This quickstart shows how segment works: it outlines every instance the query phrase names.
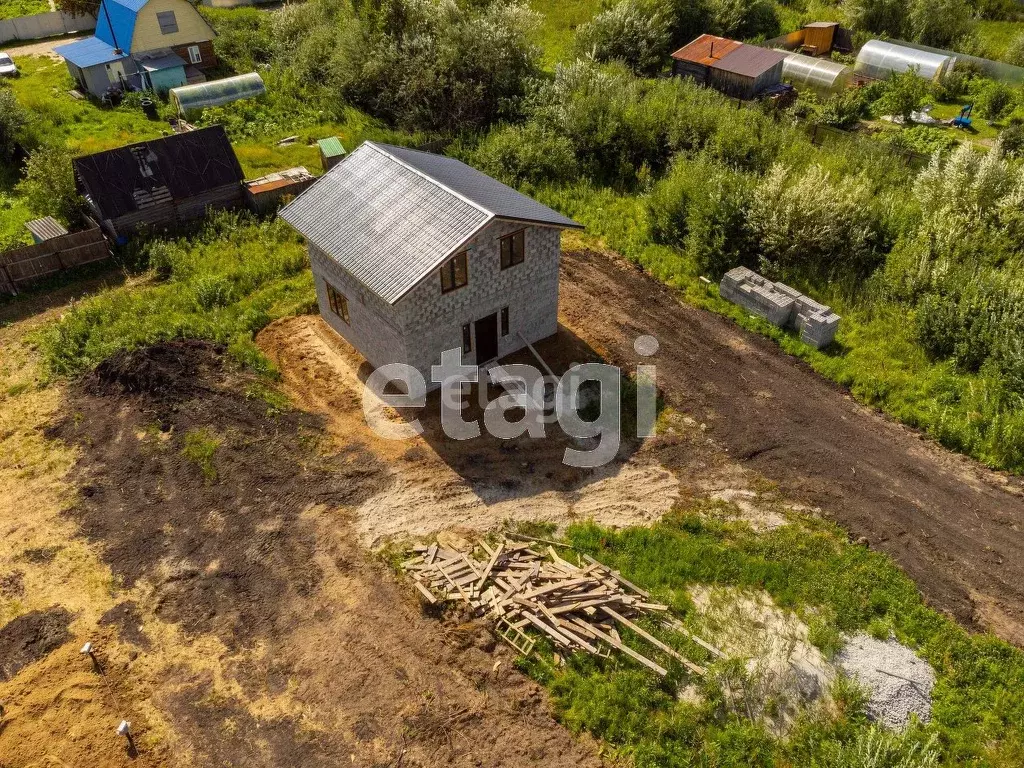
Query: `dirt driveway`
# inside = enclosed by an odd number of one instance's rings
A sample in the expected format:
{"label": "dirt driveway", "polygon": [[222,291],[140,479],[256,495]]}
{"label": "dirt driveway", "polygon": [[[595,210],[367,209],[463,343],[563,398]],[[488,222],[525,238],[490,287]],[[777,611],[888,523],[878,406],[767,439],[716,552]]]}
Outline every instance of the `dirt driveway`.
{"label": "dirt driveway", "polygon": [[737,462],[779,483],[785,497],[819,507],[857,537],[890,554],[914,579],[929,602],[971,628],[983,627],[1024,647],[1024,482],[988,470],[855,403],[849,396],[760,336],[744,331],[725,318],[681,304],[667,287],[614,257],[578,251],[564,255],[561,288],[561,320],[608,358],[630,368],[639,362],[632,343],[641,334],[653,334],[661,344],[656,358],[659,384],[668,402],[708,425],[710,435]]}

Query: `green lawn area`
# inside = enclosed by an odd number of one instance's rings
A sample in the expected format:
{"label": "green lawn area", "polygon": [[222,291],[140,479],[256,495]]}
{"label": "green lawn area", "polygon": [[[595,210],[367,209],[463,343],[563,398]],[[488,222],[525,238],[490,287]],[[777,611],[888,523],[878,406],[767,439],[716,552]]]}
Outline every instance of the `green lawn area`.
{"label": "green lawn area", "polygon": [[1012,39],[1018,35],[1024,33],[1024,22],[1006,21],[978,21],[977,26],[977,33],[983,44],[989,57],[1000,57]]}
{"label": "green lawn area", "polygon": [[601,10],[601,0],[531,0],[531,7],[544,16],[535,41],[544,49],[543,59],[545,67],[551,69],[565,58],[571,46],[575,28],[589,20]]}
{"label": "green lawn area", "polygon": [[4,0],[0,5],[0,19],[6,19],[15,18],[49,12],[50,8],[49,3],[45,0]]}

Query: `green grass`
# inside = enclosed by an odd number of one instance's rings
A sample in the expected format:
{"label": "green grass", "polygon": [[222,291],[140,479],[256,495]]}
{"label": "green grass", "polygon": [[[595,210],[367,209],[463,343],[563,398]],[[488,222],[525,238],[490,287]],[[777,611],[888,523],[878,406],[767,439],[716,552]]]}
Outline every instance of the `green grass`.
{"label": "green grass", "polygon": [[[911,726],[904,737],[896,737],[889,758],[876,765],[903,765],[897,758],[934,739],[943,765],[1018,766],[1024,761],[1024,653],[988,635],[971,636],[953,622],[925,606],[913,582],[886,556],[849,543],[839,527],[810,517],[769,532],[755,533],[745,524],[718,522],[699,505],[678,508],[650,528],[607,529],[591,524],[572,526],[566,538],[574,547],[611,565],[688,619],[693,607],[686,590],[693,584],[718,585],[769,593],[777,605],[793,610],[812,626],[811,639],[830,652],[842,633],[869,631],[884,635],[890,631],[932,664],[937,673],[931,724]],[[627,660],[600,661],[588,656],[572,656],[564,669],[553,667],[541,653],[522,665],[551,689],[560,719],[574,730],[586,730],[610,743],[618,754],[640,768],[686,766],[814,766],[840,768],[872,764],[856,760],[857,749],[869,738],[878,738],[864,716],[857,692],[839,684],[839,707],[830,715],[808,715],[798,720],[787,741],[777,740],[761,724],[728,712],[716,676],[725,670],[713,665],[711,679],[699,686],[704,701],[695,703],[676,696],[684,673],[674,665],[664,681]],[[668,639],[702,664],[712,662],[698,648],[677,637]]]}
{"label": "green grass", "polygon": [[47,0],[5,0],[0,6],[0,19],[8,19],[50,12],[50,7]]}
{"label": "green grass", "polygon": [[206,428],[188,431],[184,438],[184,446],[181,453],[188,460],[195,464],[200,470],[207,484],[213,483],[217,478],[217,471],[213,460],[217,450],[223,441]]}
{"label": "green grass", "polygon": [[270,367],[254,347],[252,336],[275,318],[315,309],[315,295],[305,250],[297,235],[283,221],[259,222],[244,214],[216,214],[197,234],[173,240],[153,240],[145,249],[144,258],[149,267],[144,284],[116,287],[79,302],[58,321],[43,328],[37,336],[50,375],[69,376],[88,370],[117,351],[169,339],[196,338],[225,343],[233,357],[259,371]]}
{"label": "green grass", "polygon": [[1024,21],[983,21],[977,22],[976,29],[978,35],[988,56],[998,58],[1004,53],[1011,40],[1024,32]]}
{"label": "green grass", "polygon": [[531,0],[530,4],[532,8],[543,15],[543,20],[536,39],[537,44],[541,46],[544,52],[543,61],[546,68],[551,69],[566,58],[571,48],[575,29],[580,25],[588,21],[601,10],[601,0]]}

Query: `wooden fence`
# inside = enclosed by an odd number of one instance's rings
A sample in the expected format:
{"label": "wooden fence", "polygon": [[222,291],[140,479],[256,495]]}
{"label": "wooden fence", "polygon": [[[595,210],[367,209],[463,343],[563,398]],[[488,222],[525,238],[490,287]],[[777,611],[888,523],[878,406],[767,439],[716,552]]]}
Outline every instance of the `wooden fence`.
{"label": "wooden fence", "polygon": [[108,258],[110,254],[107,242],[100,228],[94,228],[57,237],[36,245],[22,247],[0,254],[0,291],[16,295],[20,290],[48,277],[68,269]]}

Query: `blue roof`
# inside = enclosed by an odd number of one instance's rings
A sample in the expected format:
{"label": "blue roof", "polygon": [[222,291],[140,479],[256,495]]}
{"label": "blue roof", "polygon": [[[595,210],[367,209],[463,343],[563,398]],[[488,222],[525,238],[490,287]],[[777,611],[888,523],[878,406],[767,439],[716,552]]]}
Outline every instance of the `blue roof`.
{"label": "blue roof", "polygon": [[113,46],[129,52],[131,48],[137,14],[146,5],[149,0],[103,0],[97,16],[96,37]]}
{"label": "blue roof", "polygon": [[87,68],[128,57],[126,53],[117,54],[111,45],[96,37],[91,37],[65,45],[54,47],[56,53],[80,68]]}

